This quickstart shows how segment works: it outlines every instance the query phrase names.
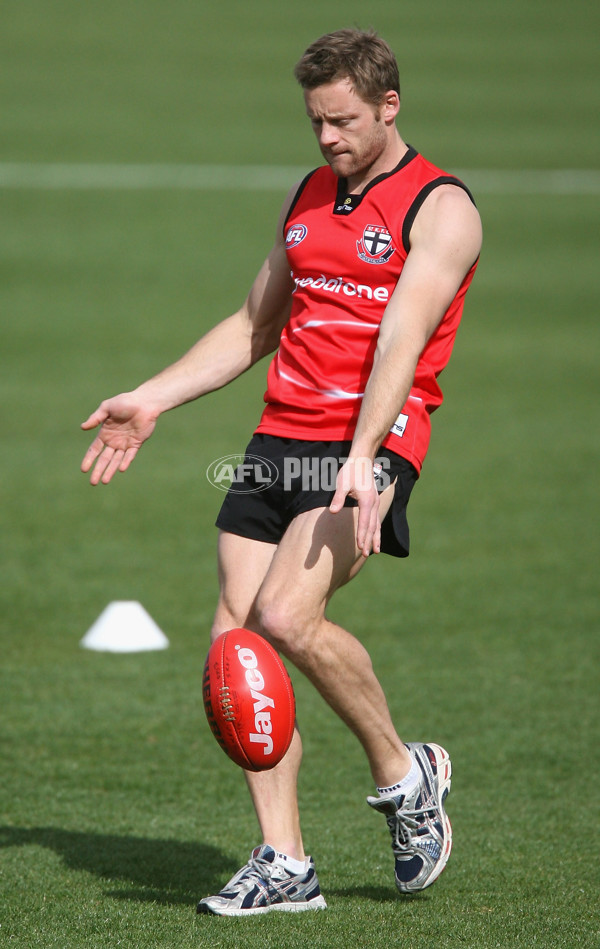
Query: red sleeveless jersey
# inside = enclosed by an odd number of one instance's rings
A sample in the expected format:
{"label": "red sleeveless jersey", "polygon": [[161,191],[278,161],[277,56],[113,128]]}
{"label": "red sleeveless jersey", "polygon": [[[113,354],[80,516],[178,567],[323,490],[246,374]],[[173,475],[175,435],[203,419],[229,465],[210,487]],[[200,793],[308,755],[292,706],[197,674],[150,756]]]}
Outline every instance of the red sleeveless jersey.
{"label": "red sleeveless jersey", "polygon": [[[411,147],[395,170],[373,180],[361,195],[347,195],[344,180],[337,178],[328,166],[319,167],[302,181],[285,223],[286,247],[294,286],[291,315],[281,335],[280,346],[270,366],[265,397],[266,407],[256,431],[285,437],[314,440],[350,440],[353,436],[364,392],[372,366],[380,322],[400,276],[410,248],[410,230],[415,217],[425,198],[437,186],[450,183],[466,189],[462,182],[433,166]],[[467,290],[475,269],[475,263],[420,357],[410,396],[382,444],[407,459],[420,471],[430,441],[430,414],[441,404],[443,396],[436,380],[450,357]]]}

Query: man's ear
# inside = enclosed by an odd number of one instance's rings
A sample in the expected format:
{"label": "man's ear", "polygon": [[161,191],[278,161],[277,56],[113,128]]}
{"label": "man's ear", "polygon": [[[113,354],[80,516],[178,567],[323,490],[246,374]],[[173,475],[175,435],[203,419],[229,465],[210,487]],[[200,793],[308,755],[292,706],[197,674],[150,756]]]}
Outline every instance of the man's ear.
{"label": "man's ear", "polygon": [[379,109],[382,120],[388,124],[395,122],[395,120],[400,110],[400,98],[398,94],[395,90],[390,90],[385,93],[381,102]]}

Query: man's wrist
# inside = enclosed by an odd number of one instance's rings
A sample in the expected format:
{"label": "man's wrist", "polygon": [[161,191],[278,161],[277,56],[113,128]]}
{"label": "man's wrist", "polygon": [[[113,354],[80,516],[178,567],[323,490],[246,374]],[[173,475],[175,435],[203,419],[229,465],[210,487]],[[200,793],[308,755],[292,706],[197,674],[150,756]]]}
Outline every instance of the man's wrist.
{"label": "man's wrist", "polygon": [[341,486],[346,490],[370,490],[373,486],[374,482],[373,465],[373,458],[368,455],[360,455],[350,453],[344,464],[340,470],[341,482]]}

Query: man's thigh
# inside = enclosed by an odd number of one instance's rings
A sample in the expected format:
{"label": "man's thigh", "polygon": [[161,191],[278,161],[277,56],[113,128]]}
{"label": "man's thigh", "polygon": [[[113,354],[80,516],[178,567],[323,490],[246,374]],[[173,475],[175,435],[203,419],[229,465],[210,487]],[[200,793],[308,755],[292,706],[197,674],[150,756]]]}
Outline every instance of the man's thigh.
{"label": "man's thigh", "polygon": [[257,594],[267,574],[277,546],[221,530],[218,541],[218,561],[219,597],[213,625],[213,638],[223,631],[240,626],[253,628],[255,624],[253,609]]}
{"label": "man's thigh", "polygon": [[[358,508],[346,508],[334,514],[327,508],[317,508],[298,515],[290,524],[278,545],[260,588],[260,602],[285,602],[289,610],[297,611],[315,619],[324,614],[326,606],[334,592],[357,574],[366,560],[356,543]],[[394,485],[392,484],[380,495],[380,518],[384,519],[393,499]]]}
{"label": "man's thigh", "polygon": [[347,582],[359,569],[364,558],[356,546],[357,508],[345,508],[334,515],[326,508],[317,508],[298,515],[288,527],[279,544],[270,544],[224,531],[219,534],[218,549],[219,598],[213,625],[213,637],[226,630],[240,625],[260,630],[259,607],[275,602],[291,615],[301,612],[308,619],[318,619],[335,589]]}

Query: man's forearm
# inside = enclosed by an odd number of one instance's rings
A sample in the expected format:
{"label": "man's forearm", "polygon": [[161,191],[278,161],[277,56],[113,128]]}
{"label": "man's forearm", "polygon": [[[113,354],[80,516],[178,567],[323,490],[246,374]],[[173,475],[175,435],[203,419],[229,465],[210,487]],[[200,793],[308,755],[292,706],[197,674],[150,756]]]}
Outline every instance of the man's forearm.
{"label": "man's forearm", "polygon": [[384,352],[376,354],[373,367],[365,392],[351,447],[350,456],[355,458],[364,457],[374,459],[380,446],[408,399],[413,381],[419,354],[407,350],[396,352],[391,347]]}

